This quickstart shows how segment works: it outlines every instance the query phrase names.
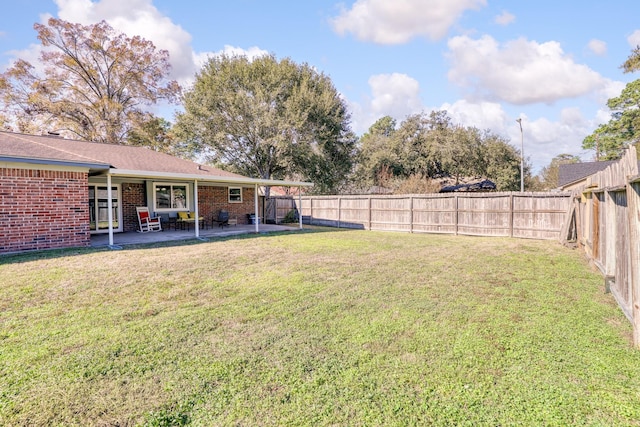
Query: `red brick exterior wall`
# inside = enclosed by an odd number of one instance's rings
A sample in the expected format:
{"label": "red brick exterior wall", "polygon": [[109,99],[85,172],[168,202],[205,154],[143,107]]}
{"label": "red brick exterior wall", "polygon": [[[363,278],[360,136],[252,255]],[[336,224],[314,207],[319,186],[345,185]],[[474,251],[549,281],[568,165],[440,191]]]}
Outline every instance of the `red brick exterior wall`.
{"label": "red brick exterior wall", "polygon": [[0,168],[0,253],[72,247],[85,247],[90,245],[88,190],[88,173],[23,169]]}
{"label": "red brick exterior wall", "polygon": [[121,187],[122,189],[122,199],[123,231],[137,231],[139,228],[136,207],[147,206],[147,201],[145,195],[146,187],[144,183],[123,183]]}
{"label": "red brick exterior wall", "polygon": [[228,187],[198,186],[199,215],[204,217],[207,223],[211,223],[221,209],[227,210],[232,218],[236,216],[238,224],[248,224],[247,214],[254,212],[254,188],[242,188],[242,203],[228,203]]}

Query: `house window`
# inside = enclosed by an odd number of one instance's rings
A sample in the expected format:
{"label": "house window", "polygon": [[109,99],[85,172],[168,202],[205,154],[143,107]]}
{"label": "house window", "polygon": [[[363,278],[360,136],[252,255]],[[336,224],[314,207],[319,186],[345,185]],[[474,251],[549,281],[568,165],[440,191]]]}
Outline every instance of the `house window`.
{"label": "house window", "polygon": [[242,201],[242,188],[238,187],[229,187],[228,190],[228,199],[229,203],[241,203]]}
{"label": "house window", "polygon": [[154,186],[154,205],[156,211],[167,210],[186,210],[189,205],[187,185],[168,184],[156,183]]}

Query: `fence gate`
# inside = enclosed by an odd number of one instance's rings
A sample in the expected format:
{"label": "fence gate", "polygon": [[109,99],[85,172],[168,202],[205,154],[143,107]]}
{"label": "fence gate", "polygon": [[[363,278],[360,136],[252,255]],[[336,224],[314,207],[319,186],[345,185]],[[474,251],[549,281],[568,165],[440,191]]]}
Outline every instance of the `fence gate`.
{"label": "fence gate", "polygon": [[266,199],[265,204],[265,218],[267,222],[278,224],[293,210],[296,215],[298,212],[295,199],[290,196],[273,196]]}

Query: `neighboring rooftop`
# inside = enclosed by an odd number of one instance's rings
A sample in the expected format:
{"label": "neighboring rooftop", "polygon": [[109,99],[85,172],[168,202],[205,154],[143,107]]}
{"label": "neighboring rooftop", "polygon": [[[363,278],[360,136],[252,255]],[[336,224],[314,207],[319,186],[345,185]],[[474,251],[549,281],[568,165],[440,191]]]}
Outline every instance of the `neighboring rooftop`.
{"label": "neighboring rooftop", "polygon": [[440,193],[461,192],[482,192],[495,191],[497,187],[495,183],[487,179],[477,182],[455,185],[443,187],[440,191]]}
{"label": "neighboring rooftop", "polygon": [[587,162],[577,163],[560,164],[558,171],[558,186],[561,187],[578,181],[603,170],[612,164],[616,163],[618,161],[612,161]]}

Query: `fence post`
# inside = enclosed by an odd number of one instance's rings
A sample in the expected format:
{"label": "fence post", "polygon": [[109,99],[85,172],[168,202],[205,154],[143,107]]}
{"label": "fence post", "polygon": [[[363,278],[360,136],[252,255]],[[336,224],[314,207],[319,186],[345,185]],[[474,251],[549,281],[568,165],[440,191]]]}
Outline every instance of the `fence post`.
{"label": "fence post", "polygon": [[371,202],[371,198],[369,195],[368,200],[368,227],[369,231],[371,231],[372,221],[372,216],[371,212],[372,206]]}
{"label": "fence post", "polygon": [[341,228],[341,197],[338,197],[338,228]]}
{"label": "fence post", "polygon": [[515,210],[514,203],[514,196],[513,191],[510,195],[510,205],[509,226],[509,236],[512,237],[514,236],[514,208]]}
{"label": "fence post", "polygon": [[454,225],[455,223],[454,231],[454,235],[458,235],[458,228],[459,220],[458,222],[459,210],[459,203],[458,196],[457,193],[454,197]]}
{"label": "fence post", "polygon": [[408,232],[413,233],[413,227],[414,217],[413,213],[414,205],[414,200],[413,196],[410,196],[410,210],[409,214],[410,230],[410,231]]}

